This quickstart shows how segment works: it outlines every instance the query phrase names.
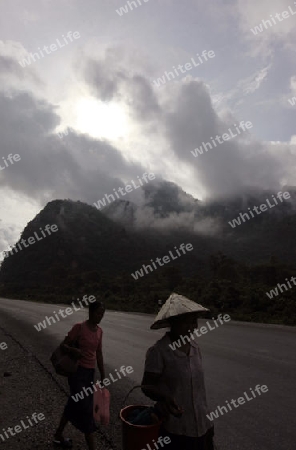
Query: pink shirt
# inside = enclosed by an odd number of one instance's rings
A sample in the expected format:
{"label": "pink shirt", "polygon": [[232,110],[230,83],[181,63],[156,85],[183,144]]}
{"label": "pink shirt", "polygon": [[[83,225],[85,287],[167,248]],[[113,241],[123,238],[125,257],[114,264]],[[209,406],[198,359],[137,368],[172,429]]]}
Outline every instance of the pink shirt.
{"label": "pink shirt", "polygon": [[102,352],[102,335],[103,333],[101,328],[97,325],[97,331],[91,331],[85,322],[81,323],[75,324],[68,334],[69,338],[74,341],[79,337],[79,348],[82,352],[82,357],[79,361],[79,365],[86,368],[96,368],[96,361],[97,353]]}

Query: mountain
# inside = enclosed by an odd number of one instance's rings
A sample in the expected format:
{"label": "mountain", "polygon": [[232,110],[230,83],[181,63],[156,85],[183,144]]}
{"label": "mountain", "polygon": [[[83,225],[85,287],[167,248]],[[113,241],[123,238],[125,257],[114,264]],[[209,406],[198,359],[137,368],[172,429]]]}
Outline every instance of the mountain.
{"label": "mountain", "polygon": [[[149,234],[162,235],[163,242],[172,243],[180,238],[191,242],[196,247],[204,260],[211,252],[220,251],[242,261],[254,263],[267,261],[273,254],[288,263],[293,263],[296,250],[295,230],[296,220],[296,187],[285,187],[282,191],[290,193],[290,198],[279,200],[273,191],[259,191],[251,188],[242,195],[233,198],[214,200],[202,202],[195,199],[173,183],[164,181],[152,186],[145,186],[143,204],[139,206],[123,200],[116,201],[102,211],[105,215],[130,230],[139,230],[143,233]],[[260,211],[260,205],[266,205],[266,211]],[[257,207],[258,215],[252,208]]]}
{"label": "mountain", "polygon": [[[251,217],[249,208],[272,200],[272,192],[250,192],[236,198],[202,202],[197,200],[172,183],[162,182],[153,186],[144,186],[142,206],[121,200],[114,202],[101,211],[80,201],[56,200],[49,203],[25,228],[17,244],[18,252],[6,256],[0,269],[0,296],[27,298],[46,301],[70,303],[74,298],[87,294],[93,294],[103,299],[109,308],[137,311],[156,312],[159,298],[163,300],[174,290],[208,306],[213,313],[220,311],[231,313],[233,318],[294,324],[296,313],[293,288],[271,300],[266,293],[277,284],[296,274],[295,261],[296,189],[288,188],[292,198]],[[155,260],[176,251],[182,243],[192,245],[193,250],[170,260],[168,264],[156,265]],[[23,248],[21,242],[43,232],[43,239]],[[233,227],[228,223],[248,211],[250,218]],[[46,225],[56,225],[57,231],[45,236]]]}
{"label": "mountain", "polygon": [[26,248],[6,257],[2,264],[0,275],[1,282],[29,285],[36,279],[41,284],[50,284],[63,279],[93,270],[97,270],[101,273],[111,273],[119,268],[128,269],[131,261],[125,256],[132,253],[136,260],[141,258],[146,245],[141,237],[134,238],[126,233],[124,227],[114,222],[93,207],[79,201],[75,202],[70,200],[56,200],[47,204],[45,208],[26,226],[18,242],[21,243],[22,239],[28,239],[38,232],[41,237],[41,229],[45,228],[47,224],[57,224],[58,231]]}

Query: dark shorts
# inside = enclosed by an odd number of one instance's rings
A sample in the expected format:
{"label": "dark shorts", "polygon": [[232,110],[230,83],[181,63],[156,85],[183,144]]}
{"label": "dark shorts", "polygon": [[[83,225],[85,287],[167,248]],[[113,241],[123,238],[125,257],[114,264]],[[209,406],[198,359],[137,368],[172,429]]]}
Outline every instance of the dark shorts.
{"label": "dark shorts", "polygon": [[[70,396],[64,410],[65,417],[80,431],[88,434],[96,431],[97,427],[94,420],[93,411],[93,388],[91,382],[94,382],[95,369],[86,368],[79,366],[77,372],[69,377],[68,376],[68,381],[70,389]],[[78,393],[80,394],[80,398],[76,397],[77,402],[71,397],[76,395]],[[88,387],[89,389],[85,392]]]}
{"label": "dark shorts", "polygon": [[214,437],[214,427],[208,430],[206,434],[200,437],[191,437],[180,435],[173,434],[168,432],[162,426],[160,429],[160,435],[164,437],[167,436],[170,438],[171,442],[165,445],[165,450],[214,450],[213,435]]}

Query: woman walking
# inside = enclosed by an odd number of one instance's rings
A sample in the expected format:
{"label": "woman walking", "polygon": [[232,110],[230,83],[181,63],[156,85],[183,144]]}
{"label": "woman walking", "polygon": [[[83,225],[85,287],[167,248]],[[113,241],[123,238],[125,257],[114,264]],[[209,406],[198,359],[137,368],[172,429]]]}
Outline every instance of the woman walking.
{"label": "woman walking", "polygon": [[[75,324],[61,345],[63,350],[73,357],[78,359],[78,368],[76,372],[68,377],[68,381],[70,389],[70,396],[66,405],[58,428],[53,441],[56,445],[66,448],[72,448],[72,440],[63,438],[63,432],[66,425],[69,421],[79,430],[85,435],[85,439],[90,450],[95,450],[95,433],[96,427],[93,415],[93,387],[96,363],[96,361],[102,381],[105,377],[102,350],[102,330],[98,325],[101,321],[105,312],[104,306],[101,302],[97,301],[89,305],[89,319],[82,323]],[[70,346],[78,342],[78,348]],[[80,393],[80,396],[75,395]]]}
{"label": "woman walking", "polygon": [[212,423],[207,417],[208,412],[200,349],[194,338],[193,330],[197,328],[197,318],[200,312],[209,310],[198,304],[180,295],[173,293],[162,307],[150,329],[170,328],[171,329],[146,352],[145,370],[142,385],[148,385],[152,388],[142,388],[145,395],[158,402],[158,408],[163,411],[164,417],[160,432],[161,437],[169,436],[171,442],[166,445],[167,450],[213,450],[213,438],[214,432]]}

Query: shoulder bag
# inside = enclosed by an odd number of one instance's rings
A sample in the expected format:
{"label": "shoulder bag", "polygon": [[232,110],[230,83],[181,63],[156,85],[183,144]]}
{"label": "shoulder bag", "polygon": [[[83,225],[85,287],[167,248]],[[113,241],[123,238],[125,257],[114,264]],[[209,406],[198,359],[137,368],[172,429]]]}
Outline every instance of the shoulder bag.
{"label": "shoulder bag", "polygon": [[[67,377],[72,374],[76,372],[78,367],[78,360],[72,357],[61,349],[61,343],[57,348],[52,354],[50,360],[57,374],[63,376]],[[81,334],[81,330],[82,324],[79,329],[78,334],[74,342],[70,346],[75,348],[79,348],[79,339]]]}

